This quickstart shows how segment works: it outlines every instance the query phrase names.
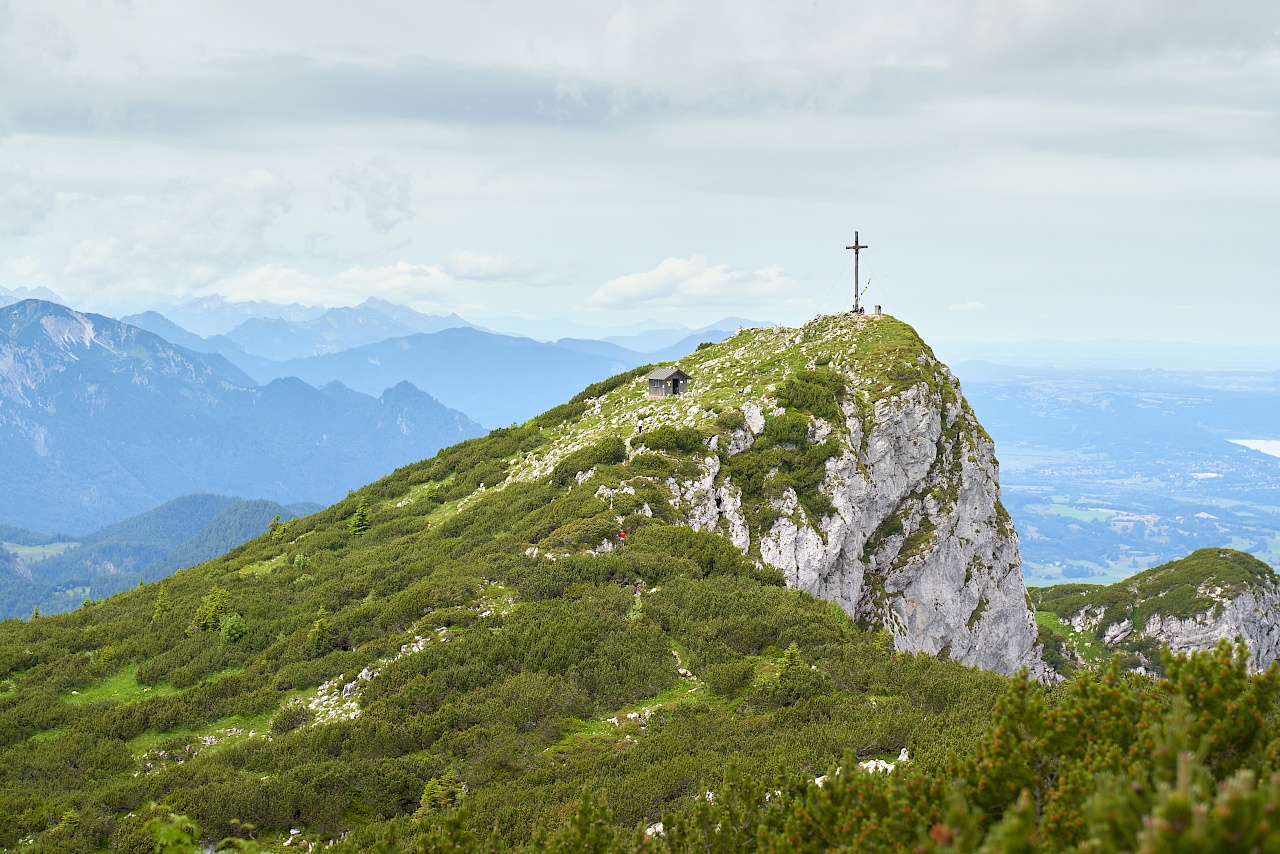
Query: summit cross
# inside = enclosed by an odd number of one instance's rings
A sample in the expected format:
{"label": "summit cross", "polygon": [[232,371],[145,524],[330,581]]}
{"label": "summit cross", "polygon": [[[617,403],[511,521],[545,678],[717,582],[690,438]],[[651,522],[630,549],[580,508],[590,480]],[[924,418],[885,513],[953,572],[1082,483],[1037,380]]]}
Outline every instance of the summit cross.
{"label": "summit cross", "polygon": [[857,313],[860,311],[860,289],[859,266],[859,250],[868,248],[867,245],[860,244],[859,236],[859,232],[855,230],[855,240],[853,245],[846,246],[846,249],[855,251],[855,289],[854,312]]}

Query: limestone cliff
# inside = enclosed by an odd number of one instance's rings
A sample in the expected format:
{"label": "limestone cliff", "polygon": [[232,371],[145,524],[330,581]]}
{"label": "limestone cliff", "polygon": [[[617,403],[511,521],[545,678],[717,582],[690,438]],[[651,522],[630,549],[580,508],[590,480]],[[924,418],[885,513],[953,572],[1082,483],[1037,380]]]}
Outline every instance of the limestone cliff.
{"label": "limestone cliff", "polygon": [[[959,383],[908,326],[890,317],[818,316],[803,327],[744,330],[721,344],[705,347],[679,364],[691,378],[689,394],[649,400],[642,374],[582,402],[582,415],[564,423],[562,437],[516,466],[512,479],[533,479],[564,468],[607,436],[624,437],[630,468],[644,474],[600,486],[622,522],[633,505],[643,514],[727,536],[745,554],[784,573],[787,584],[836,602],[857,621],[888,631],[898,649],[937,655],[1008,674],[1025,665],[1035,677],[1047,678],[1021,573],[1017,536],[999,500],[998,467],[992,442],[961,395]],[[634,499],[650,482],[662,486],[664,508]],[[593,475],[590,470],[576,472],[580,483]]]}
{"label": "limestone cliff", "polygon": [[1201,549],[1184,559],[1164,564],[1110,586],[1074,584],[1036,590],[1034,596],[1042,616],[1040,621],[1058,638],[1045,638],[1055,658],[1061,654],[1069,666],[1098,666],[1117,655],[1125,665],[1141,672],[1159,671],[1161,646],[1176,654],[1211,648],[1222,640],[1244,639],[1250,650],[1249,666],[1254,670],[1263,670],[1280,657],[1280,580],[1268,565],[1249,555],[1230,549]]}

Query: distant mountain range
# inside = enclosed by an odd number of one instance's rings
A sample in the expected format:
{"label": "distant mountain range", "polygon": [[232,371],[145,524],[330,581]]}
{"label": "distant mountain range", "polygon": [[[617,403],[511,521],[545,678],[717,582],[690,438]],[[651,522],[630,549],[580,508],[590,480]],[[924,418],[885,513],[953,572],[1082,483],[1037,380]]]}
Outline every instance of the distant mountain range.
{"label": "distant mountain range", "polygon": [[40,299],[59,303],[63,302],[62,298],[48,289],[41,287],[31,288],[21,287],[10,289],[0,286],[0,307],[7,306],[26,299]]}
{"label": "distant mountain range", "polygon": [[725,333],[716,340],[721,340],[741,328],[754,328],[774,325],[769,323],[734,317],[728,317],[709,325],[696,329],[681,327],[648,330],[633,335],[617,336],[607,336],[602,340],[636,352],[645,353],[655,353],[669,349],[690,340],[704,341],[709,339],[705,337],[710,334]]}
{"label": "distant mountain range", "polygon": [[408,383],[399,382],[374,397],[332,382],[319,389],[297,379],[278,379],[262,387],[222,355],[192,351],[135,326],[39,300],[25,300],[0,309],[0,458],[5,461],[5,484],[0,493],[0,519],[9,525],[75,533],[126,517],[183,494],[202,492],[265,496],[277,501],[333,500],[353,486],[483,431],[477,423]]}
{"label": "distant mountain range", "polygon": [[427,316],[405,307],[372,298],[353,308],[335,308],[308,320],[252,318],[241,323],[227,333],[202,339],[155,311],[121,318],[189,349],[223,356],[261,384],[292,376],[318,386],[334,381],[373,395],[405,380],[489,428],[522,422],[556,404],[585,386],[617,372],[648,363],[678,359],[694,351],[700,343],[721,341],[743,325],[765,325],[732,317],[697,330],[681,328],[654,330],[623,338],[646,350],[631,349],[614,341],[566,338],[550,343],[483,330],[455,315]]}
{"label": "distant mountain range", "polygon": [[87,535],[70,545],[53,536],[9,528],[0,529],[0,619],[29,616],[37,606],[43,614],[65,611],[78,607],[86,598],[100,599],[136,585],[141,580],[149,582],[166,576],[184,566],[192,566],[219,555],[267,531],[272,519],[278,515],[283,522],[322,509],[318,504],[302,503],[285,506],[270,501],[233,499],[225,496],[198,494],[174,499],[156,508]]}
{"label": "distant mountain range", "polygon": [[205,337],[227,333],[246,320],[257,318],[278,318],[295,322],[304,322],[320,317],[327,309],[323,306],[310,306],[299,304],[280,304],[261,301],[231,301],[220,295],[214,294],[163,308],[163,315],[183,328]]}
{"label": "distant mountain range", "polygon": [[455,314],[444,316],[425,315],[411,309],[371,297],[359,306],[331,308],[318,316],[295,321],[282,317],[249,317],[224,334],[202,339],[161,314],[154,312],[125,316],[121,320],[164,336],[173,342],[205,352],[218,352],[238,362],[247,354],[271,361],[284,361],[336,352],[393,338],[471,325]]}

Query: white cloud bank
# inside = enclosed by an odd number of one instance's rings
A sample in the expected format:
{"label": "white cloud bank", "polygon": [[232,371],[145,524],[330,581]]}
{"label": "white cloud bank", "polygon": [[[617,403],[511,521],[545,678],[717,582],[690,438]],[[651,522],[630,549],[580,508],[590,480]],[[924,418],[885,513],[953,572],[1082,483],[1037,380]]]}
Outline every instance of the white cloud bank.
{"label": "white cloud bank", "polygon": [[[1093,328],[1098,336],[1271,342],[1276,262],[1270,247],[1280,226],[1280,51],[1280,5],[1270,0],[1055,1],[870,0],[789,4],[742,0],[729,16],[717,2],[545,0],[420,4],[397,0],[182,4],[151,0],[0,4],[0,267],[6,287],[50,287],[83,307],[144,306],[221,291],[260,299],[346,302],[372,296],[496,315],[688,318],[749,312],[760,319],[801,322],[830,288],[854,228],[873,246],[863,261],[887,287],[874,297],[925,333],[1050,337],[1074,334],[1074,306],[1106,303]],[[1178,309],[1203,303],[1203,281],[1224,279],[1211,313]],[[1205,251],[1186,252],[1187,234],[1205,242]],[[978,292],[986,309],[956,301]]]}
{"label": "white cloud bank", "polygon": [[782,302],[797,284],[776,265],[752,272],[732,269],[728,264],[709,265],[705,256],[695,255],[688,258],[667,258],[652,270],[620,276],[610,280],[594,291],[589,300],[591,306],[608,309],[627,307],[641,309],[680,307],[699,305],[733,306],[746,304],[757,305],[772,299]]}

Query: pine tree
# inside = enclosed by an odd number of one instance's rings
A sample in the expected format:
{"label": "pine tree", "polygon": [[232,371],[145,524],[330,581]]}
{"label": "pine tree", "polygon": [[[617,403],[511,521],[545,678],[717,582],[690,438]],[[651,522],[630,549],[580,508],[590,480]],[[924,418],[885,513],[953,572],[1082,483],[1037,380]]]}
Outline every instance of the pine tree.
{"label": "pine tree", "polygon": [[153,623],[157,621],[171,610],[171,607],[168,594],[166,589],[162,587],[157,597],[152,618]]}
{"label": "pine tree", "polygon": [[370,526],[369,521],[370,510],[366,499],[361,498],[354,513],[349,522],[349,527],[351,534],[358,536],[362,535],[368,531]]}
{"label": "pine tree", "polygon": [[308,647],[315,655],[322,656],[333,647],[329,636],[330,625],[327,619],[328,613],[324,607],[319,607],[317,618],[308,633],[307,640]]}
{"label": "pine tree", "polygon": [[229,594],[224,588],[214,587],[202,600],[193,617],[192,622],[187,631],[188,637],[200,631],[210,631],[219,629],[222,619],[229,611]]}
{"label": "pine tree", "polygon": [[278,513],[270,522],[268,530],[271,542],[279,542],[283,540],[287,531],[287,523],[282,523],[280,515]]}

